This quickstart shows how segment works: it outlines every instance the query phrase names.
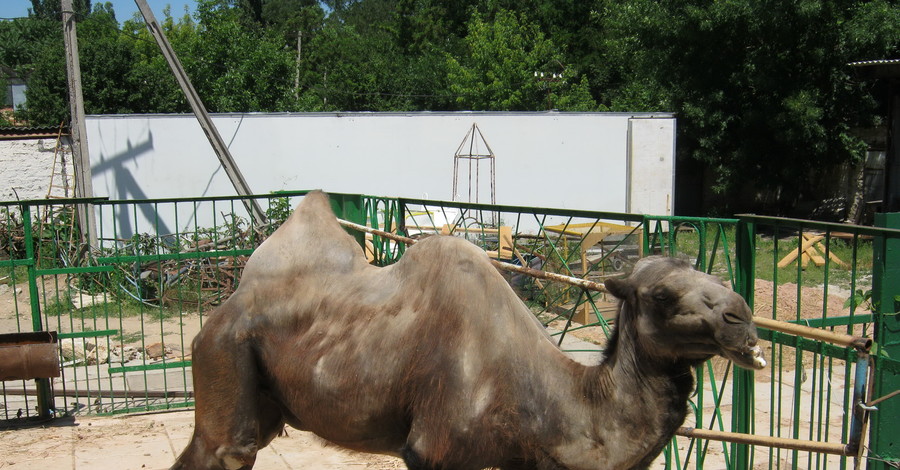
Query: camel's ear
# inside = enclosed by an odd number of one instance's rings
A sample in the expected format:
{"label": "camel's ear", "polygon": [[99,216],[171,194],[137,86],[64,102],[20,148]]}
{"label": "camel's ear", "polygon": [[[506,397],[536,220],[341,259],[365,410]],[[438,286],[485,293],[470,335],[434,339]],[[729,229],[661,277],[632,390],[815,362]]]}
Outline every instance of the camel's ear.
{"label": "camel's ear", "polygon": [[623,300],[626,299],[632,295],[634,291],[634,286],[629,282],[627,278],[610,278],[605,280],[604,284],[607,290],[616,297]]}

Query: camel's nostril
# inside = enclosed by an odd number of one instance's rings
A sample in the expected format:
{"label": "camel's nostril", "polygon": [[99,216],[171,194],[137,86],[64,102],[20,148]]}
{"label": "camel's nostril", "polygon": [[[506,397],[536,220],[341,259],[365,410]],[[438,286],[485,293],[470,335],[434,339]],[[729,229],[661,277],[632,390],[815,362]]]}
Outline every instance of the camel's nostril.
{"label": "camel's nostril", "polygon": [[723,314],[723,319],[726,323],[733,324],[739,324],[744,323],[743,319],[742,319],[737,315],[731,312],[726,312],[724,313]]}

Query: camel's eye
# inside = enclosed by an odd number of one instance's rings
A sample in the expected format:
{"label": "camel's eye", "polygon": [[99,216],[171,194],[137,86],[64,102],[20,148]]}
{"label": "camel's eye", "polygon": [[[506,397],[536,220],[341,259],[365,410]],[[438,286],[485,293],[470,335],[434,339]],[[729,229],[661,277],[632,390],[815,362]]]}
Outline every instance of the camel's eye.
{"label": "camel's eye", "polygon": [[673,299],[673,295],[668,291],[664,289],[660,289],[655,291],[651,295],[653,300],[657,302],[668,302]]}
{"label": "camel's eye", "polygon": [[723,318],[726,323],[733,324],[741,324],[745,322],[738,316],[738,315],[731,312],[727,312],[723,313]]}

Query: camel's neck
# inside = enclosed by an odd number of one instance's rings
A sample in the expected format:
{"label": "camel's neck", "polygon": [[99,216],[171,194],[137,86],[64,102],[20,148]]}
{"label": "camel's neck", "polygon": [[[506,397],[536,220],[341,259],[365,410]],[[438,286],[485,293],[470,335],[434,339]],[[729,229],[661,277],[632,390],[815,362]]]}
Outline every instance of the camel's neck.
{"label": "camel's neck", "polygon": [[[599,365],[585,368],[580,386],[589,402],[594,430],[601,440],[618,443],[619,456],[631,455],[620,462],[626,467],[648,465],[670,439],[677,428],[682,425],[686,415],[687,401],[693,388],[694,381],[690,364],[674,362],[661,363],[643,352],[633,324],[627,317],[627,312],[621,311],[615,332],[609,342],[604,360]],[[609,429],[620,429],[616,433]]]}
{"label": "camel's neck", "polygon": [[671,392],[676,392],[677,396],[686,400],[693,387],[692,367],[690,361],[676,361],[655,357],[646,350],[643,345],[646,340],[638,337],[635,321],[627,306],[623,306],[620,311],[616,327],[605,350],[604,359],[595,369],[595,373],[608,376],[618,384],[628,387],[641,383],[646,390],[651,383],[666,388],[668,383],[676,390],[668,390],[667,396],[671,396]]}

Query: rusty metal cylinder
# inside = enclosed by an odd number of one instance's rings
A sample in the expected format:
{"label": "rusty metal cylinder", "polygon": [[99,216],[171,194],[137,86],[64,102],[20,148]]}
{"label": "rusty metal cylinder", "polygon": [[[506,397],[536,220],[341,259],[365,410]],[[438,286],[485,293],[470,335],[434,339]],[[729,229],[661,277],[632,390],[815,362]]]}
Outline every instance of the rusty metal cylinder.
{"label": "rusty metal cylinder", "polygon": [[17,380],[25,380],[60,377],[59,356],[55,331],[26,333],[0,334],[0,381]]}

